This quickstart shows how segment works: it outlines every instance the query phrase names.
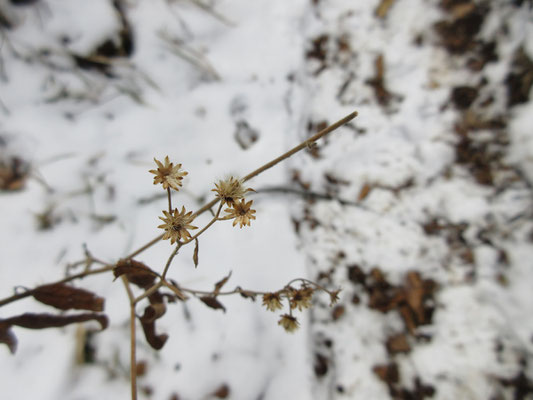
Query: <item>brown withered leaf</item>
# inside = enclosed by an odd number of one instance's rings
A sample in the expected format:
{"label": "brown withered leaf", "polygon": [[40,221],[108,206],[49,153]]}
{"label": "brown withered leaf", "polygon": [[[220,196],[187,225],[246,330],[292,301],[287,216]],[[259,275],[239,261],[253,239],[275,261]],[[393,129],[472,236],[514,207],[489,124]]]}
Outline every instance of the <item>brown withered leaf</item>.
{"label": "brown withered leaf", "polygon": [[199,261],[199,257],[198,259],[199,253],[199,242],[197,238],[195,238],[195,246],[193,254],[193,260],[195,267],[196,268],[197,268]]}
{"label": "brown withered leaf", "polygon": [[209,307],[215,309],[221,309],[224,313],[225,311],[225,307],[215,298],[217,297],[209,296],[203,296],[199,298],[204,304],[205,304]]}
{"label": "brown withered leaf", "polygon": [[56,315],[45,313],[25,313],[5,319],[0,320],[0,343],[6,344],[12,353],[16,352],[17,340],[11,330],[11,326],[17,326],[29,329],[41,329],[58,327],[62,327],[74,323],[85,322],[91,320],[95,320],[100,323],[102,330],[108,327],[108,319],[105,314],[87,313],[72,315]]}
{"label": "brown withered leaf", "polygon": [[376,9],[375,13],[377,17],[381,18],[385,18],[389,10],[392,6],[394,4],[395,0],[381,0],[381,1],[377,8]]}
{"label": "brown withered leaf", "polygon": [[0,323],[0,343],[7,345],[11,353],[13,354],[16,352],[17,344],[17,340],[10,328],[11,326],[10,324]]}
{"label": "brown withered leaf", "polygon": [[138,361],[136,365],[136,373],[137,377],[143,376],[146,375],[147,369],[147,362],[143,360],[139,361]]}
{"label": "brown withered leaf", "polygon": [[56,327],[62,327],[74,323],[85,322],[90,320],[94,320],[100,323],[102,330],[106,329],[108,325],[108,318],[105,314],[89,313],[66,315],[57,315],[45,313],[25,313],[20,315],[1,320],[0,319],[0,324],[4,323],[13,326],[17,326],[32,329],[42,329]]}
{"label": "brown withered leaf", "polygon": [[219,399],[225,399],[229,397],[230,393],[230,387],[226,384],[225,383],[221,385],[213,392],[212,396]]}
{"label": "brown withered leaf", "polygon": [[140,321],[143,323],[147,322],[145,323],[153,322],[158,319],[164,315],[166,311],[166,307],[164,303],[160,302],[161,303],[157,303],[151,304],[145,308],[143,316],[140,317]]}
{"label": "brown withered leaf", "polygon": [[25,161],[18,157],[13,157],[7,161],[0,161],[0,190],[11,191],[15,191],[23,189],[26,181],[29,175],[30,169],[29,164]]}
{"label": "brown withered leaf", "polygon": [[325,355],[318,353],[315,354],[314,367],[314,371],[316,376],[318,377],[322,377],[326,375],[328,373],[330,361]]}
{"label": "brown withered leaf", "polygon": [[372,187],[370,184],[366,183],[365,183],[361,189],[358,196],[357,201],[359,202],[365,199],[370,193],[372,189]]}
{"label": "brown withered leaf", "polygon": [[397,334],[392,336],[387,339],[386,343],[386,347],[389,354],[408,353],[411,349],[407,339],[407,335],[402,333],[403,334]]}
{"label": "brown withered leaf", "polygon": [[373,372],[377,375],[379,379],[388,384],[399,383],[399,371],[398,366],[395,362],[383,365],[377,365],[373,367]]}
{"label": "brown withered leaf", "polygon": [[222,288],[227,282],[230,278],[232,273],[231,270],[228,275],[221,280],[215,284],[215,289],[213,293],[214,296],[217,296]]}
{"label": "brown withered leaf", "polygon": [[73,309],[84,310],[99,312],[103,311],[104,307],[104,298],[100,297],[89,291],[67,285],[63,283],[57,283],[36,287],[31,293],[35,300],[61,310],[69,310]]}
{"label": "brown withered leaf", "polygon": [[164,345],[168,339],[168,334],[156,334],[155,327],[155,321],[145,322],[141,320],[141,324],[146,339],[150,346],[156,350],[160,350]]}
{"label": "brown withered leaf", "polygon": [[254,300],[255,302],[257,294],[253,292],[248,290],[245,290],[239,287],[236,288],[236,289],[243,298],[250,298],[253,302]]}
{"label": "brown withered leaf", "polygon": [[146,340],[153,349],[160,350],[163,346],[168,338],[168,334],[156,334],[156,329],[155,324],[156,320],[163,316],[166,311],[166,306],[164,302],[164,296],[157,291],[148,296],[150,304],[145,308],[144,313],[139,319],[141,323]]}
{"label": "brown withered leaf", "polygon": [[123,259],[118,261],[116,266],[113,270],[113,272],[115,279],[125,274],[128,281],[133,284],[141,288],[147,289],[153,285],[156,278],[157,274],[144,264],[140,262],[134,260],[128,259]]}
{"label": "brown withered leaf", "polygon": [[335,321],[341,318],[345,313],[345,307],[342,305],[338,305],[334,307],[331,313],[332,317],[333,320]]}

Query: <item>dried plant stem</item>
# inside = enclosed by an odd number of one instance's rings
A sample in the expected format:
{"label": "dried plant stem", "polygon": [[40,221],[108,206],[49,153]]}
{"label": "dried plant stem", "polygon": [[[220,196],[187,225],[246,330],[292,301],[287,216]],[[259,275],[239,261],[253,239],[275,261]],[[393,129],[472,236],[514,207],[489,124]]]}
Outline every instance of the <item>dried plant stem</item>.
{"label": "dried plant stem", "polygon": [[144,251],[160,241],[163,238],[164,234],[160,234],[160,235],[153,239],[152,240],[133,252],[124,258],[127,259],[131,259],[133,258]]}
{"label": "dried plant stem", "polygon": [[324,136],[355,118],[359,114],[355,111],[338,121],[322,130],[285,153],[255,170],[244,177],[242,181],[247,181],[279,163],[305,148],[309,147],[313,144],[318,140]]}
{"label": "dried plant stem", "polygon": [[137,387],[136,358],[136,334],[135,317],[136,319],[135,310],[135,303],[132,302],[130,305],[130,374],[131,396],[132,400],[137,400]]}
{"label": "dried plant stem", "polygon": [[170,188],[167,188],[168,205],[169,214],[170,213],[172,213],[172,209],[171,194]]}
{"label": "dried plant stem", "polygon": [[130,374],[131,396],[131,400],[137,400],[136,367],[136,330],[135,321],[136,317],[135,312],[135,304],[136,306],[135,298],[128,281],[126,276],[122,274],[121,279],[127,293],[130,305]]}
{"label": "dried plant stem", "polygon": [[139,301],[140,301],[149,296],[155,292],[163,285],[162,281],[160,281],[158,282],[148,289],[142,294],[137,297],[133,300],[136,305]]}
{"label": "dried plant stem", "polygon": [[[355,111],[322,130],[285,153],[255,170],[244,177],[242,181],[247,181],[279,163],[305,148],[308,147],[324,136],[352,120],[359,114]],[[213,207],[217,203],[218,199],[214,199],[196,211],[193,215],[199,215]]]}
{"label": "dried plant stem", "polygon": [[161,276],[161,280],[165,280],[165,278],[170,266],[173,259],[177,254],[182,244],[180,243],[182,242],[178,242],[178,243],[173,251],[169,257],[166,264],[163,272]]}
{"label": "dried plant stem", "polygon": [[188,240],[182,243],[184,245],[189,243],[195,240],[196,239],[206,230],[214,223],[218,220],[219,220],[220,213],[223,205],[221,202],[220,204],[217,211],[212,220],[197,233]]}

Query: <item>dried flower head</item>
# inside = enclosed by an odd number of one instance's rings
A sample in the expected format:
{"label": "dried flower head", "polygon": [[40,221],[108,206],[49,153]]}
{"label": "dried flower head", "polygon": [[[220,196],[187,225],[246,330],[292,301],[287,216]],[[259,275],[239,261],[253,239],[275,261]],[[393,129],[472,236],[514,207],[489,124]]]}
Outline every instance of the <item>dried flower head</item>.
{"label": "dried flower head", "polygon": [[229,214],[226,217],[229,219],[234,219],[233,226],[239,223],[241,228],[245,225],[251,226],[250,225],[251,220],[255,220],[257,218],[253,215],[256,211],[250,208],[254,200],[251,200],[246,203],[244,199],[239,202],[235,202],[232,207],[224,210]]}
{"label": "dried flower head", "polygon": [[335,305],[338,301],[339,300],[339,296],[338,296],[341,290],[340,289],[335,291],[329,292],[328,292],[330,296],[330,306],[331,306]]}
{"label": "dried flower head", "polygon": [[179,213],[177,208],[171,212],[163,211],[164,217],[158,217],[165,223],[157,227],[164,229],[165,233],[163,237],[163,240],[170,239],[172,245],[173,244],[183,238],[188,239],[192,237],[188,231],[190,229],[197,229],[197,227],[189,224],[195,219],[191,212],[186,213],[184,206]]}
{"label": "dried flower head", "polygon": [[303,287],[298,290],[294,290],[291,294],[290,301],[290,305],[291,309],[299,308],[297,309],[301,312],[303,309],[311,307],[311,300],[315,289],[308,287]]}
{"label": "dried flower head", "polygon": [[177,191],[182,184],[183,177],[189,173],[181,170],[180,171],[182,164],[178,164],[174,166],[169,160],[167,155],[164,160],[164,166],[161,162],[154,158],[154,160],[158,167],[156,170],[151,170],[148,172],[155,174],[154,180],[154,184],[159,184],[160,182],[165,190],[169,188],[169,187]]}
{"label": "dried flower head", "polygon": [[278,322],[278,325],[282,326],[287,332],[291,333],[297,330],[299,326],[299,324],[296,318],[288,314],[284,314]]}
{"label": "dried flower head", "polygon": [[216,196],[224,203],[231,207],[237,201],[243,199],[246,193],[254,190],[250,188],[245,188],[243,185],[244,181],[231,177],[225,180],[220,180],[215,186],[216,188],[211,190],[216,192]]}
{"label": "dried flower head", "polygon": [[279,309],[282,309],[281,298],[279,293],[267,293],[263,295],[263,300],[262,304],[270,311],[275,311]]}

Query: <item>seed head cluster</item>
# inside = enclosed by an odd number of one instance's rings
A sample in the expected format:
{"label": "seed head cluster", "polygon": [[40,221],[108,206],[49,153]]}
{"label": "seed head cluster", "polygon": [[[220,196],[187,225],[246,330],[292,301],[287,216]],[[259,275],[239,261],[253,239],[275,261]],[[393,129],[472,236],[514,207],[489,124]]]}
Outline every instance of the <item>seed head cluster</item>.
{"label": "seed head cluster", "polygon": [[181,170],[182,164],[178,164],[174,166],[170,161],[167,155],[164,160],[164,164],[154,158],[154,160],[157,166],[157,169],[148,171],[151,173],[155,174],[154,180],[153,184],[161,184],[166,191],[169,187],[177,191],[178,191],[182,184],[183,177],[189,173]]}
{"label": "seed head cluster", "polygon": [[244,187],[244,182],[232,176],[227,179],[221,180],[215,184],[215,189],[212,189],[212,191],[216,192],[216,196],[221,199],[222,203],[227,205],[231,207],[239,200],[244,199],[245,194],[250,191],[254,191],[253,189]]}
{"label": "seed head cluster", "polygon": [[195,219],[191,212],[187,212],[183,206],[180,213],[177,208],[171,211],[172,212],[163,211],[164,217],[158,217],[165,223],[157,227],[164,229],[165,233],[163,237],[164,240],[170,239],[170,243],[173,244],[183,239],[190,239],[191,236],[188,230],[197,229],[197,227],[189,224]]}

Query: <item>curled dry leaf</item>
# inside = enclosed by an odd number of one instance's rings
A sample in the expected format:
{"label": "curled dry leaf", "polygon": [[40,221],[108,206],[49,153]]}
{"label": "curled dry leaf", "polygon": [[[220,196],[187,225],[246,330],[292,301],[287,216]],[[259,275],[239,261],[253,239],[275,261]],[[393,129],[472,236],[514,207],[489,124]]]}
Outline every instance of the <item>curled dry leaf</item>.
{"label": "curled dry leaf", "polygon": [[253,291],[245,290],[240,287],[237,287],[236,290],[243,298],[249,298],[253,301],[255,301],[257,295]]}
{"label": "curled dry leaf", "polygon": [[26,313],[6,319],[0,320],[0,324],[5,323],[14,326],[18,326],[30,329],[42,329],[54,327],[62,327],[73,323],[84,322],[91,320],[94,320],[100,323],[102,330],[107,328],[109,322],[107,316],[103,314],[92,313],[88,313],[69,315],[57,315],[45,313]]}
{"label": "curled dry leaf", "polygon": [[29,164],[23,160],[17,157],[14,157],[6,161],[0,160],[0,190],[7,191],[15,191],[23,189],[26,181],[29,175],[30,169]]}
{"label": "curled dry leaf", "polygon": [[0,343],[7,345],[11,353],[13,354],[16,352],[17,344],[17,340],[11,329],[10,330],[11,325],[3,323],[0,323]]}
{"label": "curled dry leaf", "polygon": [[220,399],[225,399],[229,397],[230,393],[230,387],[226,384],[225,383],[221,385],[212,393],[213,397]]}
{"label": "curled dry leaf", "polygon": [[231,270],[228,275],[221,280],[215,284],[214,296],[217,296],[222,288],[227,282],[230,278],[232,273]]}
{"label": "curled dry leaf", "polygon": [[151,304],[145,308],[143,316],[140,317],[141,323],[149,322],[153,322],[158,319],[164,315],[166,311],[166,307],[164,303],[157,303],[155,304]]}
{"label": "curled dry leaf", "polygon": [[156,334],[155,327],[155,321],[147,322],[142,322],[141,320],[141,324],[146,339],[150,346],[156,350],[160,350],[164,345],[168,339],[168,334]]}
{"label": "curled dry leaf", "polygon": [[90,291],[70,286],[63,283],[53,284],[40,286],[31,291],[32,296],[38,301],[47,305],[63,310],[78,309],[99,312],[103,311],[104,307],[104,298],[99,297]]}
{"label": "curled dry leaf", "polygon": [[204,304],[205,304],[209,307],[215,309],[221,309],[224,313],[225,311],[225,307],[215,298],[217,297],[209,296],[203,296],[199,298]]}
{"label": "curled dry leaf", "polygon": [[199,261],[198,257],[199,249],[199,242],[197,238],[195,238],[195,246],[193,254],[193,260],[195,267],[195,269],[198,265]]}
{"label": "curled dry leaf", "polygon": [[161,318],[166,313],[166,306],[164,302],[164,295],[156,291],[147,297],[150,303],[145,309],[143,314],[139,319],[141,323],[146,339],[152,348],[159,350],[163,347],[168,338],[168,334],[156,334],[156,328],[155,324],[157,319]]}
{"label": "curled dry leaf", "polygon": [[117,278],[123,275],[126,275],[127,280],[131,283],[141,288],[147,289],[153,285],[157,274],[144,264],[140,262],[134,260],[128,259],[123,259],[118,261],[116,266],[113,270],[113,273],[116,279]]}
{"label": "curled dry leaf", "polygon": [[0,343],[6,344],[12,353],[16,352],[17,340],[10,328],[13,326],[17,326],[29,329],[41,329],[58,327],[62,327],[74,323],[85,322],[90,320],[94,320],[100,323],[102,330],[107,328],[108,324],[108,319],[106,315],[94,313],[87,313],[72,315],[56,315],[45,313],[25,313],[9,318],[0,320]]}
{"label": "curled dry leaf", "polygon": [[359,202],[365,199],[370,193],[372,189],[372,187],[370,184],[366,183],[365,183],[361,189],[358,195],[357,201]]}
{"label": "curled dry leaf", "polygon": [[394,4],[395,0],[381,0],[381,1],[375,12],[377,17],[381,18],[385,18],[389,10],[392,6]]}

